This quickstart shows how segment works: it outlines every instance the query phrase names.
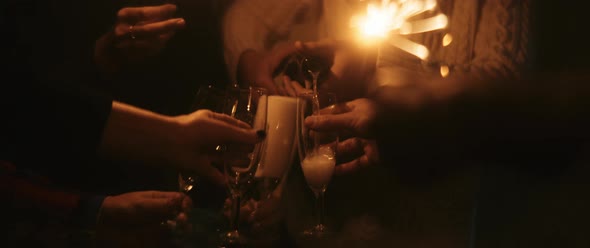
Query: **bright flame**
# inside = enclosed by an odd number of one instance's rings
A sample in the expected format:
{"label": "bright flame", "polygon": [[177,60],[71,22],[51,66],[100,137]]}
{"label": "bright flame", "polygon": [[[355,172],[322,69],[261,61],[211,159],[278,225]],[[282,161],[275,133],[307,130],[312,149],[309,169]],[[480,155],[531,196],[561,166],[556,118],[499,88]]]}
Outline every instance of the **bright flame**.
{"label": "bright flame", "polygon": [[379,4],[373,2],[368,4],[366,14],[353,16],[351,20],[351,27],[358,29],[359,33],[359,39],[364,43],[369,43],[380,42],[389,38],[391,44],[416,56],[424,60],[428,57],[428,49],[407,39],[399,39],[399,35],[406,35],[431,31],[445,28],[448,24],[447,17],[443,14],[439,14],[433,17],[412,21],[408,21],[409,19],[427,11],[433,10],[436,6],[436,0],[381,0]]}
{"label": "bright flame", "polygon": [[388,36],[390,31],[398,29],[403,23],[398,20],[397,16],[399,13],[399,7],[396,3],[392,3],[387,0],[382,0],[380,5],[373,3],[369,3],[367,7],[367,11],[366,15],[359,16],[361,15],[354,16],[351,20],[351,27],[357,28],[362,41],[380,41],[384,39]]}
{"label": "bright flame", "polygon": [[[393,22],[393,14],[396,10],[390,11],[387,9],[380,9],[373,5],[368,5],[368,14],[366,18],[361,21],[361,29],[363,33],[367,36],[385,37],[394,24]],[[388,8],[394,8],[394,5],[389,5]]]}

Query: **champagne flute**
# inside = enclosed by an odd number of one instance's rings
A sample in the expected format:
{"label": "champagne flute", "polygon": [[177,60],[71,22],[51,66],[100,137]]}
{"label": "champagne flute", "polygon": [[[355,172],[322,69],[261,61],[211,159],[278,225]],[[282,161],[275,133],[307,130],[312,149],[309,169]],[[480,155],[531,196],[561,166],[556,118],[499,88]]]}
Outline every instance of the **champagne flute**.
{"label": "champagne flute", "polygon": [[308,186],[313,192],[316,199],[316,224],[303,232],[303,236],[314,237],[323,237],[328,233],[325,225],[324,194],[333,174],[336,162],[336,151],[338,140],[338,134],[335,132],[320,132],[308,129],[304,124],[305,118],[312,115],[320,115],[327,111],[335,108],[337,101],[336,97],[333,93],[325,92],[319,92],[317,93],[303,93],[298,95],[297,102],[297,114],[298,146],[299,156],[302,170]]}
{"label": "champagne flute", "polygon": [[[189,196],[193,202],[201,204],[201,207],[212,208],[218,208],[222,204],[222,200],[219,200],[215,197],[219,190],[219,188],[208,182],[199,180],[197,174],[191,171],[185,171],[183,170],[178,172],[178,181],[179,191]],[[208,109],[215,112],[220,112],[224,97],[225,91],[212,85],[202,85],[197,92],[194,103],[191,106],[189,110],[192,112],[201,109]],[[170,227],[175,234],[183,234],[177,231],[176,221],[173,219],[169,219],[162,222],[161,224]],[[197,182],[199,186],[197,189]]]}
{"label": "champagne flute", "polygon": [[[281,240],[284,236],[282,209],[284,206],[281,200],[288,176],[296,151],[296,119],[297,101],[295,97],[273,95],[267,97],[268,106],[267,109],[267,122],[268,129],[266,138],[260,154],[261,158],[254,176],[254,186],[249,194],[244,197],[244,200],[249,200],[255,203],[255,208],[258,213],[274,213],[272,214],[267,214],[263,221],[258,221],[248,222],[243,234],[247,235],[248,243],[256,247],[274,247],[280,244]],[[245,199],[250,196],[252,199]]]}
{"label": "champagne flute", "polygon": [[[260,158],[260,153],[263,149],[265,141],[252,146],[233,144],[223,144],[224,160],[224,171],[230,195],[232,199],[232,212],[230,218],[230,230],[221,236],[221,242],[226,245],[242,245],[246,243],[245,238],[240,234],[239,227],[239,213],[243,195],[251,188]],[[262,88],[240,88],[236,86],[228,88],[222,112],[248,124],[257,130],[262,130],[266,132],[266,125],[267,91]]]}
{"label": "champagne flute", "polygon": [[[200,86],[190,110],[192,112],[201,109],[207,109],[216,112],[221,112],[221,108],[223,107],[223,100],[226,92],[222,89],[209,84]],[[210,198],[213,196],[205,194],[212,194],[215,192],[204,192],[207,191],[215,191],[215,188],[203,181],[199,180],[197,175],[193,172],[189,171],[180,171],[178,175],[179,189],[182,192],[191,196],[191,198]],[[197,199],[193,199],[193,202],[204,202]],[[197,183],[201,184],[197,190]],[[212,202],[211,205],[215,205]]]}

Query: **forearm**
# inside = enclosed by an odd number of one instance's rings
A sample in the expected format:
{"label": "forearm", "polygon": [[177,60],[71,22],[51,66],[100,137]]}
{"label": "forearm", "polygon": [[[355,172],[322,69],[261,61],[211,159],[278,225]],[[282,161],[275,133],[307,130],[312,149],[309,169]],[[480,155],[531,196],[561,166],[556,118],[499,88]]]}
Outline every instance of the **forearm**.
{"label": "forearm", "polygon": [[142,162],[147,165],[155,165],[170,164],[173,158],[172,154],[177,146],[180,134],[180,124],[173,118],[138,108],[122,103],[114,101],[111,113],[106,124],[98,151],[99,155],[106,158],[136,161]]}

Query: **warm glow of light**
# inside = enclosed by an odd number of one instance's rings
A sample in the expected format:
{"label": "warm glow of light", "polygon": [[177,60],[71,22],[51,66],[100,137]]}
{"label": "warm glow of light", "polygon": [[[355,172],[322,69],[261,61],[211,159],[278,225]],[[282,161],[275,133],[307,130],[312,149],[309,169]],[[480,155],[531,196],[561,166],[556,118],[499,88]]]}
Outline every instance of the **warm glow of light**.
{"label": "warm glow of light", "polygon": [[358,38],[362,43],[367,44],[379,43],[388,39],[390,44],[410,53],[422,59],[426,59],[429,53],[427,48],[410,40],[401,38],[400,35],[406,35],[431,31],[446,28],[448,24],[447,17],[443,14],[439,14],[435,16],[424,19],[409,21],[409,19],[427,11],[435,9],[437,4],[437,0],[382,0],[371,2],[367,4],[366,14],[353,16],[351,19],[350,26],[358,30]]}
{"label": "warm glow of light", "polygon": [[448,66],[444,65],[440,67],[440,73],[443,78],[447,77],[449,74],[450,70]]}
{"label": "warm glow of light", "polygon": [[366,15],[360,15],[354,16],[351,20],[351,26],[357,28],[359,32],[359,35],[362,41],[380,41],[384,39],[388,36],[390,31],[397,29],[401,26],[402,23],[397,21],[396,15],[398,12],[398,6],[396,3],[392,3],[387,0],[382,0],[380,5],[373,3],[369,3],[367,6],[367,11]]}
{"label": "warm glow of light", "polygon": [[437,15],[437,16],[412,22],[405,22],[400,29],[399,34],[406,35],[406,34],[421,33],[435,30],[442,29],[446,27],[448,23],[447,17],[442,14]]}
{"label": "warm glow of light", "polygon": [[424,9],[429,10],[433,10],[435,8],[437,4],[437,0],[428,0],[424,1]]}
{"label": "warm glow of light", "polygon": [[399,36],[391,38],[390,40],[390,44],[399,48],[423,60],[425,60],[429,55],[429,50],[424,46],[420,44],[414,42],[408,39]]}
{"label": "warm glow of light", "polygon": [[453,40],[453,38],[451,34],[449,33],[447,33],[443,38],[442,44],[444,48],[445,47],[451,44]]}

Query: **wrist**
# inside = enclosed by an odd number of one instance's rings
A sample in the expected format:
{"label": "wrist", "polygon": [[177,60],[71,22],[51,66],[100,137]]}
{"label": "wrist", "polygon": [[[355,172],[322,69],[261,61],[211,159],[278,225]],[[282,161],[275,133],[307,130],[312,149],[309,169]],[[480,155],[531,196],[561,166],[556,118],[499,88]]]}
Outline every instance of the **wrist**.
{"label": "wrist", "polygon": [[99,219],[101,210],[105,197],[106,196],[81,196],[77,207],[74,213],[74,225],[82,229],[89,230],[95,229]]}
{"label": "wrist", "polygon": [[189,115],[181,115],[177,116],[163,116],[161,119],[160,129],[156,129],[160,133],[154,136],[162,138],[154,143],[160,143],[160,151],[152,151],[161,153],[162,159],[164,164],[172,165],[177,168],[182,165],[179,162],[179,153],[183,148],[184,146],[188,145],[187,138]]}
{"label": "wrist", "polygon": [[187,138],[190,137],[191,129],[191,119],[190,115],[178,115],[180,116],[168,117],[168,115],[165,119],[166,125],[167,127],[164,133],[163,137],[167,137],[163,144],[167,144],[165,148],[162,151],[164,152],[165,160],[169,163],[173,164],[177,168],[183,166],[183,156],[182,151],[188,146],[190,146],[190,140]]}

